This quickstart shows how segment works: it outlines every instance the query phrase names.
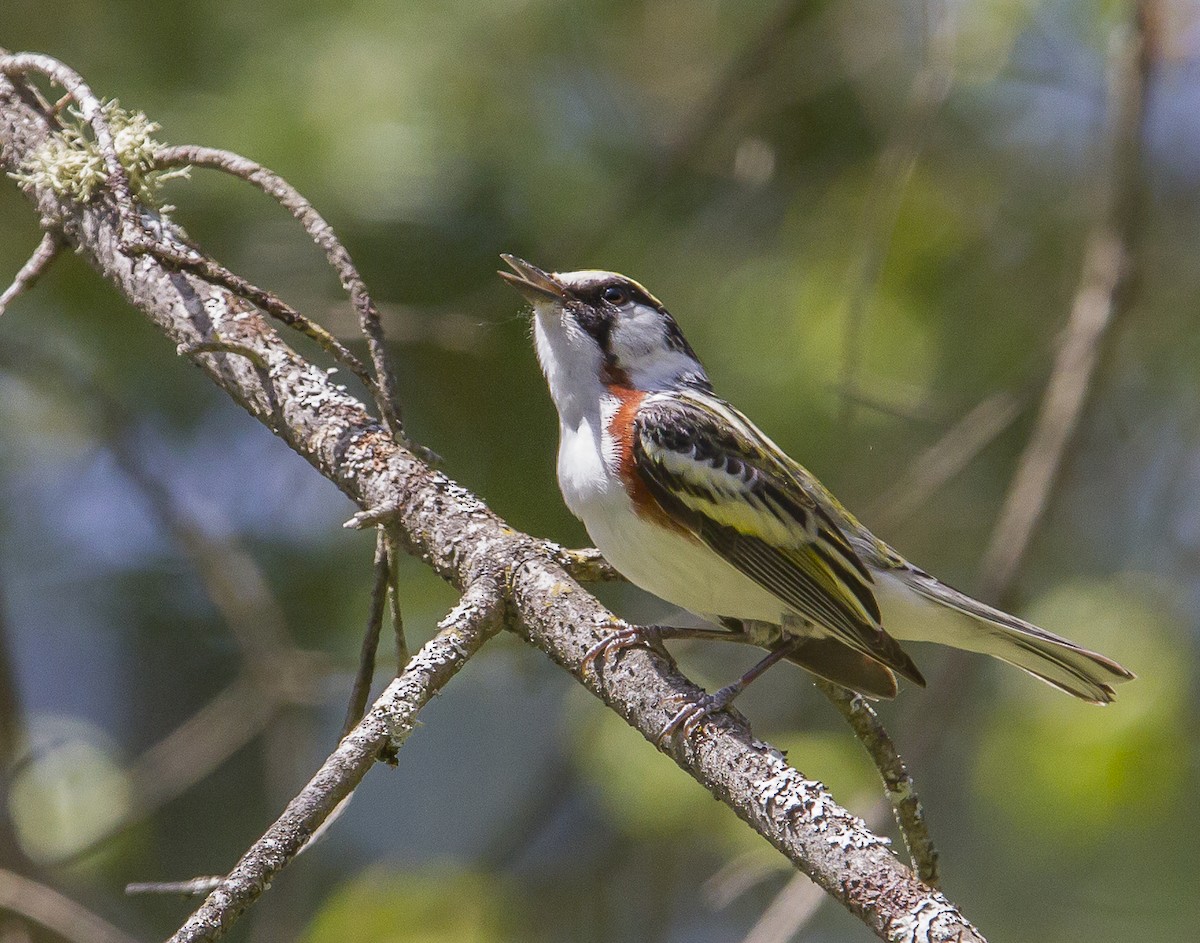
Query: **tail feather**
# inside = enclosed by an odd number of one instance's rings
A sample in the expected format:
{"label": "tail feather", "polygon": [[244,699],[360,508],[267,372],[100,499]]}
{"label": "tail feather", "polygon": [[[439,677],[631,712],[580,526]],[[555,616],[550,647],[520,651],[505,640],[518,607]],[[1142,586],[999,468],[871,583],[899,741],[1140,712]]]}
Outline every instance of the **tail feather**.
{"label": "tail feather", "polygon": [[[884,624],[892,634],[902,639],[924,640],[991,655],[1022,669],[1057,688],[1089,702],[1103,704],[1111,702],[1115,695],[1113,686],[1135,678],[1133,673],[1111,659],[975,599],[915,569],[888,573],[880,589],[886,592],[884,600]],[[922,598],[946,607],[941,613],[919,604]],[[890,597],[893,620],[889,619],[888,602]],[[913,611],[913,602],[918,603],[919,611]]]}
{"label": "tail feather", "polygon": [[1052,642],[1044,639],[1023,637],[1009,627],[1006,634],[997,637],[1001,645],[989,653],[1013,665],[1020,668],[1057,688],[1089,702],[1103,704],[1112,702],[1116,696],[1112,684],[1131,679],[1132,675],[1120,666],[1103,656],[1064,640]]}

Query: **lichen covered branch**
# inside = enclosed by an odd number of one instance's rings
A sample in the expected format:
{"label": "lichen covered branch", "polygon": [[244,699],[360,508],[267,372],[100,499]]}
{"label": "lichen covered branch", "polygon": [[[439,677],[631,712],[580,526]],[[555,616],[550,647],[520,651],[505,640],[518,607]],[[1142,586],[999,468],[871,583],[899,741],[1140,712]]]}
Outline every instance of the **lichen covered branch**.
{"label": "lichen covered branch", "polygon": [[406,670],[387,687],[370,711],[343,740],[312,779],[291,802],[280,817],[246,854],[172,938],[170,943],[195,943],[217,939],[266,888],[274,876],[296,856],[326,819],[348,797],[383,752],[393,753],[415,728],[417,714],[483,644],[500,629],[503,609],[499,586],[483,581],[469,588],[458,605],[439,624],[439,632],[416,653]]}

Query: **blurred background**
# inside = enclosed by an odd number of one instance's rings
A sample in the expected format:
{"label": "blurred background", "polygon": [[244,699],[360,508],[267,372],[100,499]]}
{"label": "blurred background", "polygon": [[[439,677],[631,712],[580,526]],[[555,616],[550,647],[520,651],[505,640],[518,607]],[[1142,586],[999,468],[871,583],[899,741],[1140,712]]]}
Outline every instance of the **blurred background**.
{"label": "blurred background", "polygon": [[[933,683],[880,707],[920,786],[949,895],[990,939],[1053,942],[1188,938],[1197,920],[1197,644],[1200,616],[1200,8],[1185,0],[1148,3],[1153,44],[1145,116],[1124,126],[1113,106],[1114,62],[1132,34],[1133,4],[1089,0],[580,2],[173,2],[5,0],[0,46],[53,54],[81,72],[95,90],[162,123],[161,140],[231,148],[276,169],[305,193],[340,233],[384,310],[410,432],[516,527],[575,546],[587,543],[554,484],[555,417],[533,355],[519,297],[493,275],[504,250],[552,269],[611,268],[641,280],[671,308],[723,392],[909,558],[967,590],[1000,589],[1013,610],[1118,659],[1140,675],[1109,709],[1093,709],[996,662],[917,645],[912,652]],[[354,509],[332,486],[217,391],[80,260],[69,254],[0,320],[0,686],[8,787],[0,813],[0,866],[52,886],[144,942],[168,935],[194,906],[178,898],[125,898],[125,883],[226,872],[336,743],[368,608],[373,538],[339,527]],[[395,768],[377,767],[327,837],[292,866],[230,936],[237,941],[850,941],[870,938],[862,924],[810,891],[785,860],[538,652],[507,636],[491,643],[426,711]],[[1014,580],[1000,588],[981,564],[1038,408],[1096,229],[1115,186],[1131,264],[1080,425]],[[199,170],[165,190],[179,221],[215,256],[357,344],[354,317],[333,276],[292,219],[248,185]],[[878,779],[849,730],[799,670],[780,667],[738,702],[758,731],[880,828]],[[415,649],[455,596],[415,560],[403,562],[403,617]],[[12,183],[0,187],[0,281],[7,282],[40,238],[32,210]],[[733,679],[756,654],[680,644],[683,669],[709,689]],[[599,595],[629,619],[669,620],[664,606],[628,587],[604,586]],[[0,911],[3,943],[57,938]],[[1141,141],[1141,169],[1129,180],[1129,154],[1111,140]],[[385,638],[377,689],[391,666]]]}

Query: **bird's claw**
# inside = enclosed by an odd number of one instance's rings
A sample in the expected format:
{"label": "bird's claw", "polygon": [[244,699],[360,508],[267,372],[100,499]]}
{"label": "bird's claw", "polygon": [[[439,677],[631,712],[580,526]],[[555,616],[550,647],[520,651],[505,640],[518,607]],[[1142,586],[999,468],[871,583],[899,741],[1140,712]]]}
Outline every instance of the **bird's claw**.
{"label": "bird's claw", "polygon": [[652,646],[661,640],[654,626],[624,626],[607,635],[589,649],[581,661],[580,670],[583,675],[595,670],[595,662],[602,656],[606,656],[612,652],[641,645]]}
{"label": "bird's claw", "polygon": [[660,747],[677,732],[681,733],[684,740],[688,739],[705,720],[728,707],[745,685],[734,683],[723,688],[712,694],[706,694],[697,700],[686,705],[674,714],[664,727],[657,739],[657,743]]}

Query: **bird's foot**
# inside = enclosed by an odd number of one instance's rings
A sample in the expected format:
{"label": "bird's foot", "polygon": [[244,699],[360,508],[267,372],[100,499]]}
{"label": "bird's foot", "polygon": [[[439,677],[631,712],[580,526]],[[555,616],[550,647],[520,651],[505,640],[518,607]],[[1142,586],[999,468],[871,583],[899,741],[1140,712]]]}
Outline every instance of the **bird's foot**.
{"label": "bird's foot", "polygon": [[778,646],[735,681],[712,694],[706,694],[694,702],[686,705],[669,720],[656,741],[660,746],[678,730],[686,741],[705,719],[729,707],[733,700],[749,685],[773,665],[793,651],[798,642],[793,640]]}
{"label": "bird's foot", "polygon": [[667,722],[657,739],[657,743],[660,747],[677,732],[681,733],[684,740],[688,739],[705,720],[714,714],[726,709],[746,685],[739,680],[711,694],[706,694],[697,700],[684,706]]}
{"label": "bird's foot", "polygon": [[585,675],[590,671],[596,670],[596,661],[614,652],[628,648],[643,646],[662,651],[662,642],[668,633],[670,628],[656,625],[648,626],[624,626],[607,635],[588,650],[583,657],[580,667],[581,674]]}

